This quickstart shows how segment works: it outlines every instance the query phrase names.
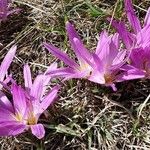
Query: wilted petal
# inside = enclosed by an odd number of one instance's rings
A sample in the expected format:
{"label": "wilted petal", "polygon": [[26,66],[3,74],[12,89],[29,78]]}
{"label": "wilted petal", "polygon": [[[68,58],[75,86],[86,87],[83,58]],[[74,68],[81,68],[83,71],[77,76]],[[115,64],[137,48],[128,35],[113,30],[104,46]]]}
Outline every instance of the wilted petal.
{"label": "wilted petal", "polygon": [[0,3],[0,9],[2,12],[7,10],[8,2],[8,0],[1,0]]}
{"label": "wilted petal", "polygon": [[45,130],[42,124],[35,124],[37,125],[33,125],[29,126],[31,127],[32,134],[36,136],[38,139],[42,139],[45,135]]}
{"label": "wilted petal", "polygon": [[21,9],[17,9],[9,10],[10,9],[10,5],[8,4],[12,1],[8,0],[0,0],[0,20],[4,21],[8,18],[6,17],[14,13],[18,13]]}

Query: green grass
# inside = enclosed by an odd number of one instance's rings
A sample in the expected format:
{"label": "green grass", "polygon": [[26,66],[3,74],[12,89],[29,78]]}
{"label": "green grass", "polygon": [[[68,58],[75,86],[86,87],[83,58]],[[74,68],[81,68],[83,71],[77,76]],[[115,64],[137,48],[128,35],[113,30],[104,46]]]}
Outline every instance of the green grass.
{"label": "green grass", "polygon": [[[44,123],[46,130],[46,137],[41,141],[37,140],[28,132],[14,138],[1,138],[1,150],[30,149],[34,149],[38,145],[39,149],[56,150],[146,150],[150,149],[150,102],[147,98],[150,91],[150,86],[149,81],[142,81],[138,80],[134,81],[121,83],[117,84],[118,91],[114,92],[110,89],[90,82],[85,80],[72,80],[61,83],[63,86],[59,96],[58,101],[46,111],[48,118],[42,117],[40,121]],[[22,7],[22,15],[12,16],[10,20],[6,23],[14,27],[14,21],[18,25],[16,31],[12,28],[10,37],[7,40],[7,33],[5,36],[6,38],[2,39],[3,44],[2,53],[15,42],[18,46],[17,55],[15,60],[11,67],[11,71],[19,83],[23,83],[22,73],[22,69],[23,64],[28,62],[31,66],[33,74],[35,75],[43,71],[52,62],[57,61],[61,67],[63,62],[60,62],[53,56],[43,49],[42,44],[43,41],[47,41],[59,47],[66,52],[74,59],[74,55],[70,47],[65,30],[65,23],[67,19],[74,23],[79,34],[90,51],[94,50],[96,46],[98,34],[104,29],[108,30],[112,34],[114,31],[106,20],[107,17],[113,17],[124,20],[123,1],[111,1],[101,0],[103,1],[65,0],[56,1],[32,0],[29,1],[25,0],[20,1],[15,0],[15,5]],[[149,1],[139,3],[135,1],[136,8],[139,12],[141,19],[143,19],[145,12],[142,8],[147,9],[149,5]],[[5,28],[5,24],[2,24],[0,31],[2,32]],[[56,82],[60,82],[60,80],[56,80],[53,84]],[[19,24],[20,21],[25,23]]]}

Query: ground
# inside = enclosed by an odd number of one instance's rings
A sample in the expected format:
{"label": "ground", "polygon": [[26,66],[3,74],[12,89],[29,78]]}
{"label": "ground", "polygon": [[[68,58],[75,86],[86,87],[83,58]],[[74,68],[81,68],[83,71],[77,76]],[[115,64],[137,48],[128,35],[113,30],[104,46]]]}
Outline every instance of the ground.
{"label": "ground", "polygon": [[[0,143],[2,150],[33,150],[38,143],[39,149],[56,150],[150,150],[150,101],[149,103],[150,85],[149,80],[137,80],[120,83],[117,84],[118,92],[113,92],[110,88],[95,84],[85,80],[72,80],[61,83],[59,79],[52,82],[53,86],[56,82],[63,85],[56,102],[47,110],[47,119],[45,116],[41,117],[40,122],[44,123],[46,128],[46,135],[44,139],[38,140],[27,132],[27,133],[15,137],[1,138]],[[63,64],[42,47],[42,42],[47,41],[59,47],[63,50],[68,52],[70,56],[74,58],[74,55],[70,47],[65,30],[65,23],[68,19],[74,24],[83,41],[91,51],[95,49],[97,41],[98,35],[101,31],[105,29],[111,33],[113,33],[114,29],[110,27],[109,22],[105,21],[107,17],[114,17],[120,19],[125,18],[122,0],[95,0],[91,1],[87,0],[61,0],[57,1],[51,0],[21,0],[23,1],[14,0],[12,7],[21,7],[21,13],[12,16],[5,22],[1,23],[0,28],[0,41],[3,45],[0,46],[1,52],[1,60],[12,44],[16,43],[18,47],[16,57],[13,63],[12,63],[10,71],[19,84],[23,84],[22,65],[29,62],[34,77],[43,71],[53,62],[58,61],[60,66]],[[138,15],[142,21],[150,4],[148,0],[134,1],[134,5]]]}

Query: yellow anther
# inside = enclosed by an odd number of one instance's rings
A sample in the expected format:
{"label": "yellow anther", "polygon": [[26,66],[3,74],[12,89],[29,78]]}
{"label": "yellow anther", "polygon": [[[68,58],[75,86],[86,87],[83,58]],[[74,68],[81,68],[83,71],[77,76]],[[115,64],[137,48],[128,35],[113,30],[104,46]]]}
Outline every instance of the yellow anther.
{"label": "yellow anther", "polygon": [[34,114],[33,113],[29,113],[28,116],[28,120],[27,118],[28,125],[33,125],[37,123],[37,120]]}
{"label": "yellow anther", "polygon": [[16,121],[17,121],[21,122],[23,119],[22,115],[19,113],[18,112],[15,116]]}

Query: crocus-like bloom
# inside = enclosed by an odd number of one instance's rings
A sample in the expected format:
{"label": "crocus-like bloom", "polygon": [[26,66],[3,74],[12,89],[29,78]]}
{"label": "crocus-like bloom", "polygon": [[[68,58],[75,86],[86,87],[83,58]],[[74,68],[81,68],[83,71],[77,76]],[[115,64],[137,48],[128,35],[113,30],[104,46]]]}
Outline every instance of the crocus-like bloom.
{"label": "crocus-like bloom", "polygon": [[[149,37],[150,31],[150,7],[148,10],[145,18],[143,28],[141,25],[139,20],[134,11],[131,0],[124,0],[125,8],[128,20],[133,30],[133,32],[129,32],[127,29],[126,30],[125,23],[120,21],[120,22],[114,20],[113,19],[112,24],[117,30],[125,45],[129,52],[129,61],[128,59],[129,64],[126,65],[121,68],[126,72],[126,75],[123,77],[128,80],[133,79],[147,77],[149,78],[150,76],[150,54],[149,56],[150,48],[150,35]],[[128,75],[132,72],[134,72],[134,75],[130,76]]]}
{"label": "crocus-like bloom", "polygon": [[[17,47],[16,46],[12,46],[10,49],[1,63],[0,68],[0,82],[5,82],[5,83],[9,80],[6,79],[5,81],[5,77],[8,69],[15,55]],[[0,90],[2,87],[2,85],[0,85]]]}
{"label": "crocus-like bloom", "polygon": [[4,21],[5,20],[6,20],[8,16],[16,12],[20,11],[20,9],[16,9],[10,10],[10,5],[9,7],[11,0],[0,0],[0,20]]}
{"label": "crocus-like bloom", "polygon": [[91,81],[108,86],[110,86],[115,90],[114,82],[118,82],[121,81],[120,69],[119,69],[125,62],[126,51],[124,50],[120,50],[119,52],[119,38],[118,34],[116,34],[109,36],[108,35],[106,31],[102,32],[99,38],[99,40],[95,53],[90,53],[84,46],[81,40],[77,34],[73,26],[73,25],[68,22],[66,24],[66,28],[69,38],[70,43],[72,48],[76,54],[78,61],[78,65],[75,61],[68,57],[68,55],[52,45],[44,42],[44,46],[53,54],[61,60],[65,62],[65,64],[69,66],[68,67],[60,68],[58,68],[55,70],[50,71],[49,74],[55,76],[61,76],[67,78],[65,79],[76,78],[85,78]]}
{"label": "crocus-like bloom", "polygon": [[25,84],[26,90],[24,89],[19,86],[14,82],[11,87],[12,100],[10,101],[1,91],[0,96],[0,136],[14,136],[19,134],[29,129],[30,128],[33,135],[40,139],[44,137],[45,133],[45,129],[41,123],[37,123],[40,116],[49,106],[53,101],[56,96],[60,86],[56,86],[50,90],[47,95],[44,96],[45,90],[49,80],[45,75],[38,75],[35,79],[33,83],[32,84],[30,69],[28,65],[24,65],[24,74]]}
{"label": "crocus-like bloom", "polygon": [[125,79],[130,80],[128,79],[144,78],[150,78],[150,47],[141,48],[143,47],[139,48],[136,48],[132,49],[132,50],[129,57],[129,64],[124,65],[122,68],[126,73],[127,71],[127,74],[132,71],[134,71],[135,76],[130,76],[126,75],[125,78]]}
{"label": "crocus-like bloom", "polygon": [[89,76],[89,80],[100,84],[105,84],[106,86],[110,86],[112,87],[114,91],[116,91],[115,82],[119,82],[123,81],[122,77],[122,73],[120,69],[120,68],[126,61],[125,62],[126,51],[124,50],[119,51],[119,38],[118,34],[116,34],[109,36],[105,31],[101,33],[98,44],[96,50],[95,54],[93,54],[93,58],[95,66],[96,66],[93,70],[90,77]]}
{"label": "crocus-like bloom", "polygon": [[50,44],[46,43],[44,43],[44,46],[53,54],[61,60],[65,62],[65,64],[69,66],[70,67],[60,68],[55,69],[57,70],[52,70],[51,73],[52,74],[55,76],[64,76],[68,79],[73,78],[85,78],[89,76],[92,70],[92,66],[91,62],[90,62],[92,58],[92,54],[86,49],[81,41],[74,28],[73,25],[68,22],[66,25],[66,27],[68,34],[69,38],[72,48],[77,56],[78,60],[78,64],[65,53],[61,51],[61,50]]}
{"label": "crocus-like bloom", "polygon": [[133,31],[131,34],[126,28],[125,23],[121,21],[117,21],[113,20],[112,23],[113,26],[115,27],[122,38],[127,49],[137,48],[141,47],[146,48],[144,47],[150,46],[150,35],[149,37],[150,31],[150,7],[148,10],[146,16],[144,20],[144,23],[143,28],[141,25],[139,20],[134,11],[132,4],[132,0],[124,0],[125,8],[128,20],[133,30]]}

